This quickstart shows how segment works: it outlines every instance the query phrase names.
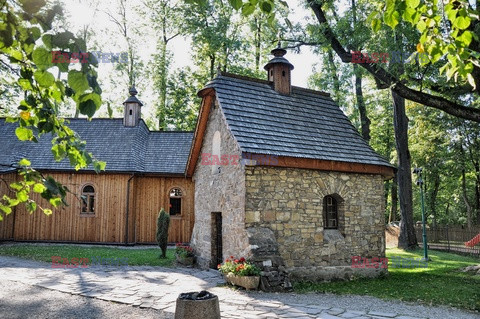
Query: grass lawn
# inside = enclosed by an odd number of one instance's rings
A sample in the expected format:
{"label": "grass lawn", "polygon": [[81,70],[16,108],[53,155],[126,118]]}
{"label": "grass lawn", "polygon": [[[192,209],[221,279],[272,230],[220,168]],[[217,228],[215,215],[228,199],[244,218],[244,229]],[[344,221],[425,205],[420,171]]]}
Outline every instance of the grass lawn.
{"label": "grass lawn", "polygon": [[[389,268],[389,275],[384,278],[372,279],[359,279],[351,281],[338,281],[326,283],[296,283],[293,288],[298,292],[326,292],[340,294],[370,295],[384,299],[393,299],[405,301],[421,302],[430,305],[446,305],[473,310],[480,310],[480,276],[475,276],[471,273],[463,273],[458,269],[474,264],[480,264],[480,259],[430,250],[428,268]],[[423,256],[423,250],[408,252],[398,249],[387,249],[387,257],[397,256],[418,258]]]}
{"label": "grass lawn", "polygon": [[158,258],[161,252],[160,248],[129,248],[106,247],[98,246],[62,245],[22,244],[17,244],[11,245],[0,245],[0,255],[9,256],[13,256],[52,263],[52,256],[59,256],[63,258],[89,258],[89,265],[94,257],[111,258],[128,258],[127,262],[129,266],[143,265],[156,266],[164,266],[169,267],[173,266],[175,258],[174,253],[174,249],[167,249],[167,259]]}

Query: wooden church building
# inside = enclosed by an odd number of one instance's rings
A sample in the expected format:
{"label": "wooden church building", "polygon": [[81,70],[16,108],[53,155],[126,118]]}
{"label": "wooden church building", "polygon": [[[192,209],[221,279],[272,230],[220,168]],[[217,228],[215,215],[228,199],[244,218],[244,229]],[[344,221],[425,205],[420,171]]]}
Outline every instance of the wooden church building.
{"label": "wooden church building", "polygon": [[[192,132],[150,131],[140,116],[142,103],[134,96],[138,93],[134,89],[130,89],[131,96],[125,100],[124,119],[69,119],[69,125],[87,144],[87,149],[94,154],[97,159],[107,162],[105,171],[97,175],[92,169],[73,170],[67,159],[56,163],[51,153],[51,140],[46,136],[42,136],[37,143],[19,141],[15,134],[16,124],[6,123],[4,118],[0,120],[0,194],[7,193],[6,183],[19,179],[16,169],[12,168],[21,158],[29,158],[33,168],[56,179],[71,191],[67,196],[68,206],[55,210],[50,217],[38,211],[30,215],[21,204],[0,223],[0,240],[74,242],[113,243],[131,244],[140,243],[155,243],[156,219],[161,208],[169,212],[171,217],[169,236],[169,242],[189,242],[194,222],[193,184],[190,178],[186,178],[184,173],[193,135]],[[43,199],[35,197],[42,205],[49,206]]]}

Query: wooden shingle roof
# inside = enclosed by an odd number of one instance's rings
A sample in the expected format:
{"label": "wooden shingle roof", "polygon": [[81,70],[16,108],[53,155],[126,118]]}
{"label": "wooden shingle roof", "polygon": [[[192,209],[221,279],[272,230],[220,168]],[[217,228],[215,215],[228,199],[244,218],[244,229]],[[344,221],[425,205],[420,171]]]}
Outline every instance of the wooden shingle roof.
{"label": "wooden shingle roof", "polygon": [[[163,132],[149,131],[144,122],[140,121],[139,125],[135,127],[125,127],[122,119],[93,119],[89,121],[85,119],[69,119],[69,125],[87,144],[86,148],[99,160],[107,162],[106,172],[151,173],[169,175],[184,174],[185,168],[192,139],[193,132],[175,132],[167,131]],[[67,158],[59,163],[55,161],[51,152],[51,135],[45,135],[40,138],[38,143],[19,141],[14,132],[18,124],[5,123],[5,119],[0,119],[0,172],[6,172],[14,170],[7,165],[14,165],[22,158],[28,158],[32,163],[33,168],[41,170],[73,170]],[[93,170],[91,166],[83,171]]]}
{"label": "wooden shingle roof", "polygon": [[[227,73],[223,73],[207,84],[206,88],[199,92],[200,96],[214,95],[217,99],[224,114],[229,128],[243,153],[272,155],[281,158],[293,158],[335,163],[340,162],[350,166],[354,164],[360,164],[369,166],[382,166],[391,174],[393,167],[389,162],[374,151],[358,132],[336,103],[330,98],[329,94],[297,87],[292,87],[291,95],[282,95],[272,89],[272,82],[238,76]],[[307,168],[325,166],[317,163]],[[190,163],[186,173],[191,175]],[[188,160],[193,163],[196,158]],[[333,168],[339,165],[328,165]],[[194,140],[200,139],[196,135]],[[365,172],[372,171],[366,168]]]}

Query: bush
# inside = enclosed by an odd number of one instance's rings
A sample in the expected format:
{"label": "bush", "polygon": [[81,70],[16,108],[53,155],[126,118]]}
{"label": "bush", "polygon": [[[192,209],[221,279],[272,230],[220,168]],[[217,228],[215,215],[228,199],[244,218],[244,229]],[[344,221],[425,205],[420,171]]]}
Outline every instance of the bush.
{"label": "bush", "polygon": [[157,229],[156,236],[157,242],[159,246],[162,251],[161,258],[166,258],[166,254],[168,241],[168,232],[170,220],[170,216],[164,211],[163,207],[159,213],[157,220]]}

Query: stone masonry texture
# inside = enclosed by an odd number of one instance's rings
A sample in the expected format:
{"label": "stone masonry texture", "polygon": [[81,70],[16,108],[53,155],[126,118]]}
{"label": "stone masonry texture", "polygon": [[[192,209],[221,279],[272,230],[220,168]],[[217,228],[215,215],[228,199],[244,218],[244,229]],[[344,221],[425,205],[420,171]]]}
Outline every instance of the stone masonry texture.
{"label": "stone masonry texture", "polygon": [[[247,166],[246,170],[245,223],[247,228],[253,227],[269,229],[274,233],[280,255],[292,280],[327,280],[339,278],[348,279],[355,275],[374,276],[381,273],[383,269],[350,268],[352,256],[360,256],[368,258],[385,256],[383,178],[379,175],[326,172],[314,170],[272,167]],[[339,219],[339,229],[323,229],[323,197],[330,195],[337,199]]]}
{"label": "stone masonry texture", "polygon": [[201,152],[213,154],[213,138],[216,131],[220,132],[221,149],[221,155],[228,155],[228,165],[220,165],[220,171],[212,172],[212,165],[204,165],[200,156],[193,178],[195,183],[195,223],[191,244],[197,255],[197,263],[202,267],[208,267],[211,263],[212,241],[212,212],[222,212],[223,258],[233,255],[237,257],[249,257],[250,250],[245,225],[245,178],[244,167],[235,161],[235,156],[241,158],[241,151],[228,128],[225,118],[216,102],[216,107],[212,106]]}

